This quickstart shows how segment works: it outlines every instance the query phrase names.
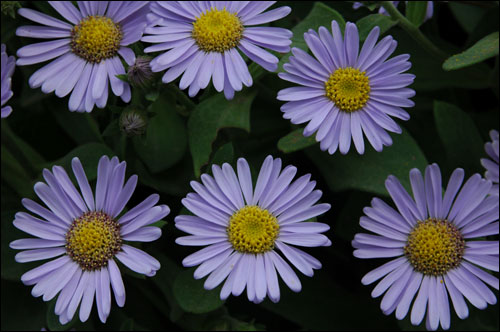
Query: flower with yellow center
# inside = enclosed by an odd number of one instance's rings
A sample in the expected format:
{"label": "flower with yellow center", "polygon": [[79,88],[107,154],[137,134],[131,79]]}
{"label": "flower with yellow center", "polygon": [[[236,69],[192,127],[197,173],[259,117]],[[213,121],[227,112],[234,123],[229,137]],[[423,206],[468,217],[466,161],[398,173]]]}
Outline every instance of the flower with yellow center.
{"label": "flower with yellow center", "polygon": [[[321,268],[321,263],[313,257],[294,246],[318,247],[331,245],[330,240],[322,234],[330,228],[324,223],[306,221],[325,212],[330,208],[329,204],[315,204],[321,196],[321,191],[314,190],[315,182],[310,180],[310,175],[305,175],[292,182],[297,170],[292,165],[281,170],[281,160],[268,156],[262,165],[254,189],[249,166],[245,159],[240,158],[237,163],[237,172],[228,164],[212,167],[213,178],[205,173],[201,177],[202,184],[192,181],[191,185],[196,193],[190,193],[181,203],[195,215],[180,215],[175,218],[175,227],[192,235],[177,238],[176,243],[183,245],[207,246],[183,259],[183,265],[187,267],[199,265],[194,274],[195,280],[209,275],[204,284],[205,289],[213,289],[226,279],[219,295],[223,301],[231,294],[238,297],[246,288],[248,300],[259,304],[267,296],[274,302],[279,301],[280,295],[278,280],[278,274],[291,290],[297,292],[301,290],[301,283],[289,263],[307,276],[313,276],[313,270]],[[290,262],[283,260],[282,255]]]}
{"label": "flower with yellow center", "polygon": [[111,310],[112,288],[117,305],[123,307],[125,303],[125,287],[116,260],[137,273],[152,277],[160,267],[159,261],[145,252],[128,244],[128,241],[151,242],[161,237],[161,228],[150,225],[165,217],[170,212],[167,205],[156,205],[160,197],[154,193],[141,203],[124,213],[122,211],[133,193],[138,178],[135,174],[125,182],[126,162],[120,162],[116,156],[110,160],[106,155],[99,159],[97,170],[97,180],[95,193],[91,188],[82,165],[77,157],[71,163],[79,190],[62,167],[54,166],[51,171],[45,169],[42,174],[47,183],[39,182],[35,184],[35,191],[47,208],[29,199],[22,199],[23,205],[38,218],[24,212],[18,212],[13,223],[16,228],[36,237],[16,240],[10,243],[10,248],[23,250],[15,255],[15,260],[20,263],[50,259],[49,261],[21,275],[21,281],[27,285],[34,285],[32,295],[36,297],[43,296],[43,301],[49,301],[58,295],[54,311],[63,325],[71,321],[79,307],[79,319],[84,322],[89,318],[95,297],[99,318],[104,324]]}
{"label": "flower with yellow center", "polygon": [[359,69],[349,67],[347,68],[340,68],[330,75],[329,79],[325,83],[326,96],[335,103],[339,110],[346,112],[351,112],[356,111],[364,107],[369,98],[370,87],[368,78],[365,72],[360,72]]}
{"label": "flower with yellow center", "polygon": [[89,16],[80,21],[78,25],[74,26],[71,32],[71,48],[73,53],[90,62],[95,63],[101,62],[101,60],[111,58],[117,55],[123,35],[120,25],[115,23],[110,18],[98,15],[94,16]]}
{"label": "flower with yellow center", "polygon": [[488,195],[492,185],[491,181],[483,179],[478,173],[474,175],[462,185],[465,172],[461,169],[454,170],[444,192],[442,188],[442,180],[439,168],[435,163],[426,167],[424,178],[418,169],[410,170],[410,183],[414,198],[412,198],[395,177],[390,175],[385,183],[387,189],[396,206],[397,211],[376,197],[372,201],[372,206],[362,210],[365,214],[360,220],[360,226],[376,234],[357,233],[352,243],[355,249],[354,256],[360,258],[381,258],[392,257],[392,260],[368,273],[360,281],[366,285],[381,279],[372,292],[373,297],[383,296],[380,307],[385,315],[395,312],[396,318],[401,320],[408,314],[411,307],[410,320],[413,325],[419,325],[427,313],[426,324],[427,329],[436,330],[440,325],[445,330],[450,328],[450,298],[459,318],[464,319],[468,316],[468,309],[464,297],[477,308],[484,309],[487,305],[496,303],[496,296],[486,285],[498,289],[498,279],[482,269],[498,271],[498,241],[476,240],[475,238],[498,234],[498,197]]}
{"label": "flower with yellow center", "polygon": [[274,249],[274,243],[278,235],[279,230],[279,226],[277,218],[267,211],[257,206],[246,206],[236,212],[231,216],[227,230],[228,234],[228,238],[234,249],[243,253],[252,253],[257,254],[266,252],[270,250]]}
{"label": "flower with yellow center", "polygon": [[66,235],[66,249],[68,254],[73,260],[79,264],[82,270],[89,271],[99,270],[101,268],[108,265],[108,261],[121,249],[122,240],[120,234],[120,224],[118,223],[105,213],[92,211],[85,213],[80,217],[75,219],[72,224]]}
{"label": "flower with yellow center", "polygon": [[225,7],[222,11],[215,8],[211,8],[199,16],[193,24],[192,36],[199,48],[206,52],[217,52],[222,53],[236,47],[243,36],[243,26],[240,20],[236,14],[228,12]]}
{"label": "flower with yellow center", "polygon": [[465,248],[465,242],[459,230],[451,223],[446,220],[439,220],[431,218],[424,221],[418,221],[414,229],[410,232],[406,246],[404,248],[404,252],[408,260],[415,270],[425,275],[441,276],[445,274],[450,270],[459,266],[462,260]]}
{"label": "flower with yellow center", "polygon": [[162,79],[163,83],[169,83],[180,77],[179,86],[182,90],[187,89],[190,97],[194,97],[201,89],[205,89],[211,81],[218,92],[224,92],[226,99],[232,99],[237,91],[243,90],[243,86],[250,87],[254,82],[242,53],[250,60],[269,71],[277,71],[279,59],[267,50],[283,53],[289,53],[292,34],[288,29],[268,26],[257,26],[277,20],[289,14],[292,8],[284,6],[265,12],[275,2],[233,1],[201,2],[195,1],[150,2],[151,18],[157,22],[156,26],[147,28],[147,35],[141,40],[155,44],[144,49],[145,53],[162,51],[163,52],[151,61],[152,72],[165,72]]}
{"label": "flower with yellow center", "polygon": [[286,102],[281,108],[284,119],[289,119],[294,124],[306,124],[302,135],[307,136],[315,135],[316,141],[320,142],[320,149],[333,155],[338,149],[343,155],[349,152],[352,142],[360,155],[365,152],[365,137],[375,150],[381,152],[384,146],[392,145],[392,139],[388,132],[401,133],[401,128],[391,117],[408,120],[410,115],[402,108],[411,107],[415,104],[409,99],[416,93],[407,87],[413,82],[415,76],[404,72],[410,68],[409,55],[404,54],[388,59],[398,44],[390,35],[377,42],[380,30],[377,26],[370,32],[361,48],[357,26],[353,23],[347,21],[343,35],[338,21],[332,21],[331,32],[326,27],[320,27],[317,32],[311,29],[304,34],[304,39],[312,55],[299,48],[292,48],[292,54],[289,58],[289,62],[283,65],[284,72],[277,74],[280,78],[299,85],[278,91],[277,99]]}
{"label": "flower with yellow center", "polygon": [[91,112],[95,106],[102,108],[106,107],[110,87],[113,94],[120,97],[127,104],[131,98],[130,84],[117,78],[117,75],[125,75],[125,70],[122,59],[131,67],[135,61],[135,54],[128,46],[140,40],[148,22],[149,2],[145,1],[80,1],[76,2],[62,1],[51,1],[49,4],[64,20],[27,8],[20,8],[18,14],[41,25],[20,26],[15,32],[18,36],[51,40],[25,46],[18,49],[17,66],[28,65],[50,61],[49,63],[38,70],[30,77],[29,84],[31,88],[41,87],[43,93],[53,93],[60,98],[70,95],[68,105],[69,111]]}

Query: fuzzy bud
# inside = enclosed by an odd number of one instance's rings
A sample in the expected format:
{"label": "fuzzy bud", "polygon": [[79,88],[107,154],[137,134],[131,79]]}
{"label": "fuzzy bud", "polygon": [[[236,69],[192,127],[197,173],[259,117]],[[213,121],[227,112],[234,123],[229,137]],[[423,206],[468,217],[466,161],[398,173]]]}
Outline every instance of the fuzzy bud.
{"label": "fuzzy bud", "polygon": [[154,75],[152,71],[150,66],[150,62],[152,58],[148,56],[138,56],[134,64],[128,68],[127,74],[129,82],[134,86],[143,88],[147,86],[151,81]]}
{"label": "fuzzy bud", "polygon": [[133,136],[138,136],[144,134],[146,130],[147,126],[147,118],[143,112],[139,110],[133,109],[129,109],[124,111],[123,111],[119,119],[119,124],[120,130],[130,137]]}

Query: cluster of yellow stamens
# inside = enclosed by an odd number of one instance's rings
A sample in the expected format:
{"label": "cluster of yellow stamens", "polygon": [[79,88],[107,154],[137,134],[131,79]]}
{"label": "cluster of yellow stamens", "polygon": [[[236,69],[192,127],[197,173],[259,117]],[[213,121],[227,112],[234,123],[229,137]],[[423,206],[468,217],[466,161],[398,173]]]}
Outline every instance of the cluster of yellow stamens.
{"label": "cluster of yellow stamens", "polygon": [[68,254],[74,261],[78,263],[83,270],[88,271],[97,270],[104,266],[107,266],[109,260],[121,249],[122,241],[120,234],[120,224],[105,213],[93,211],[87,212],[80,217],[74,220],[69,230],[66,235],[66,250]]}
{"label": "cluster of yellow stamens", "polygon": [[227,231],[229,240],[235,250],[245,253],[262,253],[274,249],[274,244],[279,232],[279,225],[277,219],[269,211],[256,206],[246,206],[232,214]]}
{"label": "cluster of yellow stamens", "polygon": [[116,55],[120,47],[120,43],[123,36],[120,25],[113,22],[110,18],[102,16],[97,15],[93,16],[89,16],[81,20],[79,24],[73,27],[71,31],[71,48],[73,53],[92,63],[98,63],[104,59],[110,58]]}
{"label": "cluster of yellow stamens", "polygon": [[416,225],[409,235],[407,243],[404,248],[404,252],[409,261],[416,271],[426,275],[440,276],[445,274],[450,270],[459,266],[462,260],[465,248],[465,241],[459,230],[451,223],[446,220],[442,220],[430,218],[424,221],[418,221]]}
{"label": "cluster of yellow stamens", "polygon": [[352,112],[360,109],[365,105],[369,98],[370,87],[368,78],[366,73],[351,67],[339,68],[333,72],[325,83],[325,88],[326,96],[335,103],[335,104],[341,111],[348,112]]}
{"label": "cluster of yellow stamens", "polygon": [[201,14],[193,24],[192,36],[199,48],[206,52],[217,52],[222,53],[235,47],[238,46],[239,42],[243,36],[243,26],[240,20],[236,14],[228,12],[226,9],[220,10],[213,8]]}

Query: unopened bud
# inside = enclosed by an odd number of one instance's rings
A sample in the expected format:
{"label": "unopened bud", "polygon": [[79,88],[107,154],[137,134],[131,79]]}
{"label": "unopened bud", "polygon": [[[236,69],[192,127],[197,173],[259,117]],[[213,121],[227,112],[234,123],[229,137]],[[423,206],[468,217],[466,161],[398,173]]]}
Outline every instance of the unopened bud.
{"label": "unopened bud", "polygon": [[147,118],[143,112],[139,110],[133,109],[130,109],[123,111],[119,119],[120,130],[124,132],[128,136],[137,136],[142,135],[146,131],[147,125]]}
{"label": "unopened bud", "polygon": [[150,83],[152,79],[154,74],[151,69],[150,65],[151,57],[147,56],[138,56],[134,64],[128,68],[127,76],[129,81],[133,86],[140,87],[146,87]]}

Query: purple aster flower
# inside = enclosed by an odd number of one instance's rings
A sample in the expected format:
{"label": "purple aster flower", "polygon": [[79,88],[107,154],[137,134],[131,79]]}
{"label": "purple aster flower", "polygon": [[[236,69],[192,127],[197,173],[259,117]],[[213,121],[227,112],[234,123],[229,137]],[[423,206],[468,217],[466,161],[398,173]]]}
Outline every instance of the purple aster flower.
{"label": "purple aster flower", "polygon": [[276,1],[220,1],[216,2],[200,1],[158,1],[151,4],[150,22],[156,22],[157,27],[147,28],[145,32],[151,34],[142,38],[142,41],[158,44],[146,48],[144,52],[166,51],[151,61],[152,71],[157,72],[168,69],[161,80],[165,83],[169,83],[181,75],[180,86],[181,90],[189,87],[189,96],[194,96],[202,89],[206,88],[211,78],[215,89],[219,92],[223,90],[227,99],[232,99],[235,91],[241,91],[242,85],[251,86],[253,81],[247,66],[238,49],[250,59],[269,71],[277,71],[278,58],[264,49],[268,49],[282,53],[289,52],[292,33],[286,29],[275,27],[252,27],[256,25],[272,22],[290,14],[291,9],[286,6],[263,12]]}
{"label": "purple aster flower", "polygon": [[408,99],[416,94],[413,89],[405,88],[413,82],[415,76],[404,72],[411,67],[408,54],[403,54],[387,60],[396,48],[397,43],[391,36],[387,36],[376,44],[379,34],[379,27],[375,27],[368,35],[359,53],[359,38],[356,24],[347,22],[344,41],[337,21],[332,21],[332,29],[333,37],[325,27],[319,27],[319,35],[312,29],[304,34],[304,38],[314,57],[299,48],[292,48],[293,55],[284,66],[286,72],[278,74],[280,78],[302,86],[282,89],[278,94],[278,100],[287,101],[281,108],[284,118],[289,119],[295,124],[308,123],[303,132],[304,136],[309,136],[316,132],[316,138],[322,150],[332,154],[338,149],[343,155],[349,151],[352,139],[359,154],[364,154],[363,133],[376,151],[381,151],[384,145],[389,146],[393,143],[387,131],[401,133],[401,129],[390,116],[408,120],[410,115],[400,107],[414,107],[414,102]]}
{"label": "purple aster flower", "polygon": [[[427,5],[426,14],[424,21],[426,21],[431,18],[432,18],[434,8],[433,1],[427,1]],[[389,15],[383,6],[380,6],[378,13],[386,16],[390,16]],[[363,6],[364,6],[362,2],[354,2],[353,7],[353,9],[358,9]],[[396,7],[397,7],[400,1],[391,1],[395,8]],[[404,2],[407,4],[408,2],[409,1]]]}
{"label": "purple aster flower", "polygon": [[79,318],[82,322],[86,321],[90,314],[95,296],[99,318],[104,323],[109,315],[111,307],[111,298],[110,285],[113,290],[117,305],[123,307],[125,302],[125,290],[120,271],[114,257],[135,272],[152,277],[160,267],[160,262],[145,252],[125,243],[125,241],[151,242],[161,237],[161,229],[150,225],[166,216],[169,212],[168,205],[155,205],[160,197],[154,193],[138,205],[119,217],[137,185],[137,176],[133,174],[124,185],[126,164],[115,157],[110,160],[106,155],[99,160],[95,197],[79,159],[74,157],[72,164],[73,171],[81,192],[76,189],[65,170],[59,166],[54,166],[51,172],[44,168],[43,175],[47,183],[39,182],[34,185],[35,192],[46,205],[48,209],[29,199],[22,199],[24,207],[41,218],[35,217],[22,211],[15,214],[14,226],[36,238],[19,239],[10,243],[10,248],[23,250],[16,255],[15,260],[21,263],[40,260],[52,259],[42,265],[23,274],[20,280],[27,285],[35,285],[32,290],[32,295],[36,297],[43,296],[43,301],[49,301],[59,293],[55,307],[55,314],[59,315],[60,324],[65,324],[71,320],[80,304]]}
{"label": "purple aster flower", "polygon": [[316,183],[310,180],[310,173],[292,182],[297,170],[295,166],[288,166],[281,172],[281,160],[268,156],[263,163],[254,190],[249,165],[245,159],[240,158],[237,163],[237,175],[229,164],[223,164],[222,169],[215,164],[212,168],[214,178],[204,173],[201,177],[202,184],[192,181],[191,185],[196,192],[188,194],[181,202],[195,215],[180,215],[175,218],[175,227],[191,235],[177,238],[175,243],[188,246],[207,246],[202,249],[186,257],[182,262],[185,267],[200,265],[194,272],[194,278],[199,279],[209,275],[204,284],[205,290],[213,289],[226,279],[219,296],[224,301],[231,293],[238,297],[246,287],[248,299],[256,303],[262,302],[267,295],[274,302],[279,302],[280,294],[277,273],[292,291],[299,292],[301,288],[300,280],[286,261],[277,253],[277,249],[301,272],[308,276],[313,276],[313,269],[321,269],[321,263],[310,255],[294,246],[314,247],[331,245],[330,240],[321,233],[329,230],[329,225],[322,223],[304,221],[322,214],[331,208],[329,204],[315,204],[320,198],[322,194],[320,190],[313,190]]}
{"label": "purple aster flower", "polygon": [[79,10],[69,1],[49,1],[49,3],[68,23],[31,9],[23,8],[18,11],[19,15],[45,26],[22,26],[15,31],[18,36],[55,40],[33,44],[23,47],[17,51],[18,58],[17,65],[29,65],[55,59],[34,73],[28,81],[31,88],[41,88],[44,93],[55,92],[56,96],[63,97],[72,92],[68,104],[70,111],[91,112],[95,104],[100,108],[105,107],[108,97],[108,82],[113,93],[125,102],[129,102],[131,98],[130,86],[115,76],[126,72],[120,58],[120,55],[129,66],[135,63],[135,53],[126,46],[140,40],[147,23],[146,15],[149,11],[148,1],[78,1]]}
{"label": "purple aster flower", "polygon": [[6,52],[6,48],[5,44],[1,44],[1,119],[9,116],[12,111],[12,106],[4,106],[7,101],[12,97],[13,93],[11,89],[11,78],[13,74],[15,67],[15,56],[8,56]]}
{"label": "purple aster flower", "polygon": [[494,183],[489,194],[499,196],[499,132],[496,130],[490,130],[490,136],[493,142],[487,142],[485,145],[485,150],[488,155],[491,159],[483,158],[481,159],[481,163],[486,170],[485,175],[486,179],[490,180]]}
{"label": "purple aster flower", "polygon": [[354,256],[362,259],[375,258],[395,258],[365,275],[361,281],[365,286],[383,278],[372,291],[372,297],[377,297],[385,293],[381,302],[381,308],[384,314],[388,315],[395,311],[397,319],[403,319],[412,307],[410,316],[412,325],[419,325],[426,314],[426,326],[428,330],[436,330],[440,324],[443,329],[450,329],[450,299],[459,318],[464,319],[468,316],[468,308],[464,297],[477,308],[484,309],[487,305],[496,303],[496,296],[486,285],[499,289],[499,280],[481,268],[499,272],[499,242],[475,239],[499,233],[499,204],[498,197],[487,195],[492,185],[491,181],[483,179],[476,173],[462,186],[464,175],[463,169],[457,169],[453,172],[443,196],[441,172],[436,163],[426,167],[424,179],[418,169],[411,169],[410,180],[414,198],[407,193],[396,177],[390,175],[384,184],[397,207],[397,211],[378,198],[372,200],[372,207],[366,207],[363,211],[366,216],[361,217],[359,225],[377,235],[357,233],[352,243],[355,248]]}

